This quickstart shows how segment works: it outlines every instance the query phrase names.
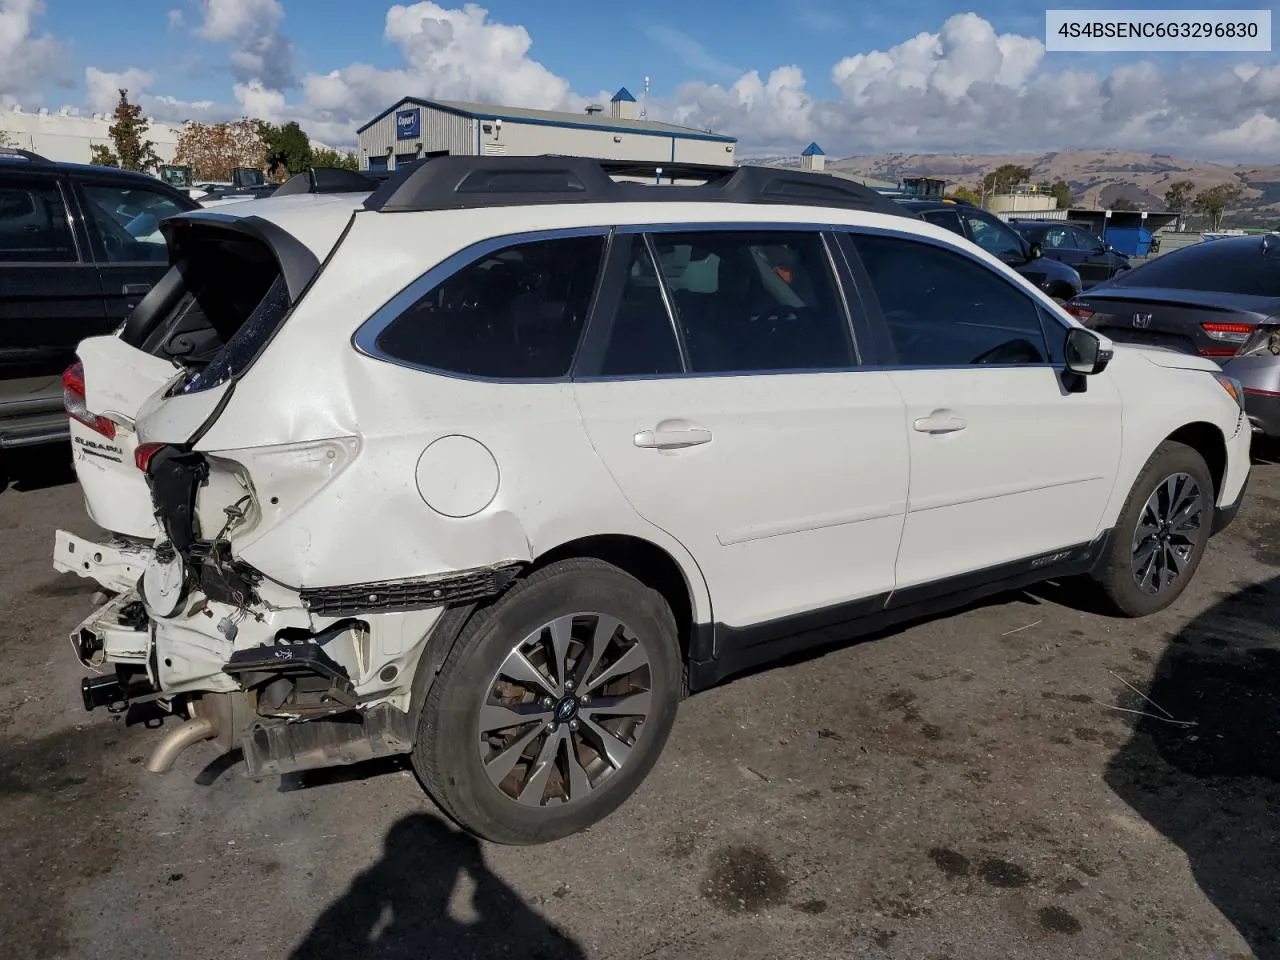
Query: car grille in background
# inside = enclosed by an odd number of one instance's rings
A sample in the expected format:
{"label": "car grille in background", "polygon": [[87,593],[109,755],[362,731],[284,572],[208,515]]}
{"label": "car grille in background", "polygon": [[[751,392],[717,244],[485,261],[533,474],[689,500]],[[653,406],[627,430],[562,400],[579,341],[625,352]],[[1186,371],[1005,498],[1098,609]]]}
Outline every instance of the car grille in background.
{"label": "car grille in background", "polygon": [[515,576],[523,564],[514,561],[498,566],[481,568],[440,577],[406,580],[375,582],[342,586],[304,589],[299,594],[310,613],[327,616],[348,616],[385,611],[423,609],[439,606],[473,602],[494,596],[501,592]]}

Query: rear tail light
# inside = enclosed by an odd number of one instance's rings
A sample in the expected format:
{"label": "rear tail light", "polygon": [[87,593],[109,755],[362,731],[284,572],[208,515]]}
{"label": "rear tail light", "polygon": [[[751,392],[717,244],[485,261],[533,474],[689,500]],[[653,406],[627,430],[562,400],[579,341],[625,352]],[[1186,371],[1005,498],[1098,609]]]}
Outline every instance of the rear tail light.
{"label": "rear tail light", "polygon": [[1088,320],[1095,315],[1096,311],[1084,305],[1073,302],[1068,302],[1065,306],[1066,311],[1074,317],[1083,322]]}
{"label": "rear tail light", "polygon": [[64,406],[68,415],[73,419],[109,439],[114,439],[116,435],[116,426],[114,422],[104,417],[98,416],[89,411],[85,399],[85,384],[83,363],[77,362],[65,371],[62,378],[64,395]]}
{"label": "rear tail light", "polygon": [[135,463],[138,469],[144,473],[148,471],[149,465],[154,456],[164,448],[167,444],[159,443],[145,443],[137,446],[134,451]]}
{"label": "rear tail light", "polygon": [[1260,388],[1244,387],[1243,392],[1247,395],[1253,395],[1263,397],[1273,398],[1280,397],[1280,392],[1261,389]]}
{"label": "rear tail light", "polygon": [[1214,340],[1241,344],[1245,342],[1254,329],[1254,325],[1245,323],[1232,323],[1210,322],[1201,325],[1205,333]]}
{"label": "rear tail light", "polygon": [[1233,357],[1238,353],[1238,348],[1230,347],[1223,348],[1205,347],[1199,349],[1199,354],[1207,358],[1216,358]]}

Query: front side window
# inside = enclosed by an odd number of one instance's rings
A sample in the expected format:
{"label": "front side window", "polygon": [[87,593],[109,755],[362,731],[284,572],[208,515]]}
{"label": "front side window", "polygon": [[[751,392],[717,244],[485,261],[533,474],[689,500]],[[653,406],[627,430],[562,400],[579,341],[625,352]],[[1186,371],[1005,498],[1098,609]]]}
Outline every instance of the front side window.
{"label": "front side window", "polygon": [[1025,255],[1021,238],[1010,228],[995,218],[989,219],[967,210],[963,215],[972,234],[974,242],[980,247],[997,258],[1007,261],[1020,261]]}
{"label": "front side window", "polygon": [[182,212],[183,208],[170,197],[157,191],[129,184],[112,186],[86,184],[81,187],[85,201],[86,217],[97,256],[107,262],[166,262],[168,258],[167,244],[159,228],[160,221]]}
{"label": "front side window", "polygon": [[876,235],[852,234],[853,243],[870,279],[898,356],[900,366],[949,366],[979,364],[1036,364],[1050,362],[1038,305],[988,267],[957,252],[919,241]]}
{"label": "front side window", "polygon": [[481,256],[432,288],[377,335],[376,347],[388,356],[414,365],[467,376],[498,379],[543,379],[567,376],[572,364],[595,288],[604,245],[603,236],[586,236],[524,242]]}
{"label": "front side window", "polygon": [[61,192],[57,183],[12,181],[0,186],[0,263],[24,263],[75,262],[77,258]]}
{"label": "front side window", "polygon": [[1101,250],[1105,247],[1104,241],[1097,235],[1087,231],[1076,228],[1072,230],[1076,249],[1087,252],[1093,252]]}
{"label": "front side window", "polygon": [[817,232],[706,232],[653,234],[651,240],[687,352],[690,373],[756,372],[846,368],[856,364],[848,322],[823,239]]}
{"label": "front side window", "polygon": [[1046,249],[1063,250],[1073,250],[1078,248],[1072,231],[1065,227],[1049,228],[1044,232],[1044,241],[1043,245]]}

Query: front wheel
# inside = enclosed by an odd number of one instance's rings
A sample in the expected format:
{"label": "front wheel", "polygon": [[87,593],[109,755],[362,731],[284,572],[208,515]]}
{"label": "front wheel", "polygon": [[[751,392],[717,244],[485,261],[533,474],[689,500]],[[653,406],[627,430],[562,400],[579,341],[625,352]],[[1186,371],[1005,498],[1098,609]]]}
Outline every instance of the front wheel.
{"label": "front wheel", "polygon": [[1163,610],[1177,599],[1193,577],[1206,549],[1214,515],[1214,485],[1203,457],[1191,447],[1168,440],[1157,449],[1138,476],[1113,531],[1106,559],[1098,577],[1106,597],[1124,616],[1141,617]]}
{"label": "front wheel", "polygon": [[589,558],[557,562],[516,583],[504,596],[468,621],[432,686],[421,715],[413,756],[414,766],[431,796],[463,827],[495,843],[524,844],[547,842],[578,832],[608,816],[632,794],[655,764],[672,727],[682,688],[682,666],[675,618],[664,598],[618,568]]}

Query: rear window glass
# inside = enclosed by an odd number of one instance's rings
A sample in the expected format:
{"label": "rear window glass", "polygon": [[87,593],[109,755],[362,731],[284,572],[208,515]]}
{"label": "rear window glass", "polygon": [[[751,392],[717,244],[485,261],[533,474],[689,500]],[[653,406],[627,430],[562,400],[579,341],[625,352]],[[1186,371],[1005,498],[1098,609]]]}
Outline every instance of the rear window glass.
{"label": "rear window glass", "polygon": [[1280,250],[1264,256],[1261,240],[1254,239],[1243,242],[1229,240],[1207,241],[1162,256],[1120,276],[1114,281],[1116,285],[1129,288],[1163,288],[1226,293],[1267,297],[1280,297]]}
{"label": "rear window glass", "polygon": [[77,258],[61,194],[56,183],[18,183],[0,187],[0,262],[15,263],[71,262]]}
{"label": "rear window glass", "polygon": [[602,235],[524,242],[478,258],[434,287],[394,320],[377,336],[376,347],[389,357],[417,366],[469,376],[496,379],[545,379],[565,376],[572,365],[593,295],[604,246]]}

